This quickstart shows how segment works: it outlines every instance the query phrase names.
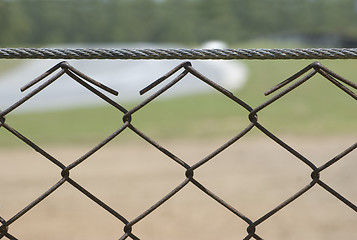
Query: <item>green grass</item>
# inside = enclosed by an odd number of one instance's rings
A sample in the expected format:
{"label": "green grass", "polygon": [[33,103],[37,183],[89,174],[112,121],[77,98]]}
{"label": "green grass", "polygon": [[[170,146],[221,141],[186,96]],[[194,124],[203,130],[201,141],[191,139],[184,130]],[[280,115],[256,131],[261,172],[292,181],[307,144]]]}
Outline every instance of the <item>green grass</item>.
{"label": "green grass", "polygon": [[[196,137],[203,137],[225,135],[235,130],[233,123],[240,120],[247,125],[248,121],[246,114],[242,115],[243,111],[236,107],[233,101],[229,100],[218,94],[205,94],[201,95],[156,101],[151,103],[139,111],[133,114],[132,119],[132,124],[146,134],[153,138]],[[6,117],[6,123],[8,124],[36,143],[62,143],[97,142],[103,139],[120,127],[123,123],[122,118],[124,114],[112,107],[103,106],[105,107],[98,107],[67,110],[63,110],[54,112],[10,114]],[[4,129],[0,128],[0,145],[7,146],[14,144],[18,140],[14,137],[10,136]],[[136,135],[125,133],[125,139],[133,139]],[[131,104],[123,104],[127,109],[131,109],[135,105]],[[220,127],[220,132],[214,127]],[[238,116],[234,116],[234,112],[238,113]]]}
{"label": "green grass", "polygon": [[[0,73],[6,72],[7,71],[15,67],[17,67],[25,61],[23,60],[18,60],[12,59],[10,60],[0,59]],[[1,78],[0,80],[1,82]]]}
{"label": "green grass", "polygon": [[[133,115],[132,124],[149,136],[155,139],[164,138],[203,138],[221,136],[232,136],[236,134],[249,124],[247,116],[248,112],[219,93],[208,93],[193,96],[156,100]],[[338,134],[355,134],[357,117],[356,101],[326,80],[319,76],[315,77],[281,99],[259,112],[259,122],[274,133],[283,134],[317,135]],[[6,123],[13,127],[36,143],[60,143],[67,144],[88,142],[93,143],[102,140],[121,126],[123,114],[112,107],[98,107],[64,110],[53,112],[10,114],[6,117]],[[270,96],[264,96],[264,92],[314,61],[310,60],[270,60],[256,61],[248,60],[243,62],[249,67],[249,78],[244,88],[233,93],[254,109],[278,93],[274,93]],[[356,83],[355,73],[356,60],[328,60],[320,62],[335,72]],[[0,146],[12,146],[20,141],[0,127]],[[128,131],[121,135],[128,139],[132,139],[136,136]],[[123,104],[128,110],[135,106],[135,103]]]}
{"label": "green grass", "polygon": [[[264,116],[271,124],[273,128],[285,133],[318,134],[327,134],[350,133],[356,132],[357,108],[356,101],[324,78],[316,74],[313,78],[268,107],[259,114]],[[249,102],[256,107],[282,90],[265,97],[262,93],[314,61],[302,60],[283,60],[281,61],[258,61],[246,62],[250,68],[250,80],[242,91],[240,96],[245,99],[249,99]],[[324,65],[335,72],[356,83],[354,68],[357,61],[353,60],[345,60],[333,61],[319,61]]]}

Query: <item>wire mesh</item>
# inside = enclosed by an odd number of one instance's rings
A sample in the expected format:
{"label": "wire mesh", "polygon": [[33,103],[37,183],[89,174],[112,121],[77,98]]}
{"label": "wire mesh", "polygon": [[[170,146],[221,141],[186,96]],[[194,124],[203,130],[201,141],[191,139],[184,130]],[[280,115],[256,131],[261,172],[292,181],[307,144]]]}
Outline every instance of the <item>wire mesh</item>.
{"label": "wire mesh", "polygon": [[[123,228],[122,232],[117,239],[140,239],[140,235],[136,233],[135,228],[139,224],[151,214],[159,209],[164,208],[167,201],[176,197],[178,193],[190,185],[196,188],[220,205],[222,209],[233,215],[246,225],[246,232],[244,239],[264,239],[258,229],[275,214],[284,210],[296,200],[305,195],[313,189],[319,187],[333,196],[352,211],[357,212],[357,205],[342,195],[325,181],[321,174],[334,166],[357,148],[357,142],[352,142],[348,148],[342,149],[331,159],[318,166],[313,161],[281,139],[266,127],[259,117],[261,111],[269,108],[273,104],[311,79],[316,75],[320,75],[350,97],[357,101],[357,96],[353,89],[357,89],[357,84],[342,77],[317,62],[311,64],[265,93],[269,95],[281,90],[278,94],[254,108],[234,94],[205,76],[195,69],[190,62],[184,62],[176,67],[141,91],[141,95],[157,87],[163,82],[167,81],[166,85],[161,87],[139,104],[131,109],[127,109],[112,99],[109,94],[118,95],[117,91],[102,84],[76,69],[66,62],[61,62],[22,88],[23,91],[38,85],[23,98],[0,112],[0,128],[4,129],[33,149],[42,157],[60,169],[56,183],[17,212],[12,217],[5,219],[0,216],[0,238],[11,239],[18,239],[15,233],[11,232],[11,227],[36,206],[41,204],[44,200],[67,184],[71,185],[75,189],[80,192],[115,218]],[[240,132],[206,156],[193,164],[188,163],[148,135],[132,122],[135,115],[169,89],[175,88],[175,84],[184,79],[187,75],[191,75],[221,94],[245,112],[249,122]],[[67,165],[49,153],[13,127],[7,120],[7,115],[14,111],[27,101],[42,91],[46,91],[47,87],[64,75],[67,75],[94,94],[116,109],[122,116],[122,122],[118,123],[117,129],[96,145],[74,161]],[[196,172],[209,162],[214,164],[214,159],[235,144],[239,144],[252,129],[259,131],[274,142],[278,147],[287,150],[300,164],[310,168],[309,175],[304,177],[310,179],[307,185],[297,191],[286,199],[281,199],[280,203],[256,219],[242,213],[245,211],[238,206],[234,206],[228,200],[203,185],[199,177],[194,176]],[[120,135],[128,131],[147,142],[155,149],[165,155],[168,160],[174,162],[181,170],[183,178],[180,183],[169,191],[159,201],[155,202],[148,208],[132,219],[123,214],[123,209],[112,207],[71,177],[71,172],[76,169],[80,169],[82,163],[87,161],[97,152]],[[1,159],[1,161],[11,161],[11,159]],[[179,74],[168,81],[175,73]],[[211,126],[217,128],[221,126]]]}

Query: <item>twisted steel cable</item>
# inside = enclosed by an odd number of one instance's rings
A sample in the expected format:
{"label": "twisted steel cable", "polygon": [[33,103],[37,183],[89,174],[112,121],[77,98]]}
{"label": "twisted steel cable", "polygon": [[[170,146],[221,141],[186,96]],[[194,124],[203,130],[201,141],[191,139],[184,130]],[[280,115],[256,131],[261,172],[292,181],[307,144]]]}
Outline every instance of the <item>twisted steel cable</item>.
{"label": "twisted steel cable", "polygon": [[357,59],[357,48],[316,48],[294,49],[131,49],[125,48],[115,49],[93,48],[78,48],[72,49],[68,48],[0,48],[0,59],[220,59],[224,60],[243,59],[259,60],[270,59]]}

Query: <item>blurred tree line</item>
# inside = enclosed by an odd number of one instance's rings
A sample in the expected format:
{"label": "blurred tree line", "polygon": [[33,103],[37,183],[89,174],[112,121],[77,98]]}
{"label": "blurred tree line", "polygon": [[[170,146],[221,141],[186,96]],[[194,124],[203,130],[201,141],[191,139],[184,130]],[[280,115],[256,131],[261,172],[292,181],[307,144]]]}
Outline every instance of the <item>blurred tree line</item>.
{"label": "blurred tree line", "polygon": [[72,43],[134,42],[168,42],[192,45],[201,43],[208,40],[217,39],[225,41],[230,44],[262,36],[282,34],[332,34],[357,38],[356,16],[357,12],[356,0],[0,0],[0,47],[31,45],[35,46],[49,44]]}

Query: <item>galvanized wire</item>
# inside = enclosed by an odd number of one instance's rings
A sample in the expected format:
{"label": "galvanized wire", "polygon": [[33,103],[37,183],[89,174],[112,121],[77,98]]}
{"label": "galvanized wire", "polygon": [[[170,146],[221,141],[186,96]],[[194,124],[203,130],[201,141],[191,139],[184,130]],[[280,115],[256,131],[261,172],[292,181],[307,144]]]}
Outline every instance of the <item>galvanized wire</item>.
{"label": "galvanized wire", "polygon": [[357,48],[312,48],[290,49],[135,49],[125,48],[115,49],[93,48],[77,48],[73,49],[67,48],[0,48],[0,59],[222,59],[226,60],[239,59],[256,59],[260,60],[269,59],[357,59]]}
{"label": "galvanized wire", "polygon": [[[258,117],[260,111],[267,108],[276,101],[303,84],[318,73],[350,97],[357,101],[357,95],[353,92],[357,87],[356,83],[350,81],[338,75],[316,61],[309,65],[283,82],[279,84],[266,93],[267,95],[285,87],[281,92],[254,108],[224,88],[197,71],[190,62],[184,62],[141,91],[143,93],[150,90],[163,81],[167,81],[176,71],[183,70],[183,72],[142,102],[131,109],[126,109],[105,94],[92,86],[96,86],[109,93],[116,94],[115,90],[109,88],[82,73],[67,63],[61,62],[25,86],[24,90],[36,84],[42,83],[25,97],[0,112],[0,127],[14,135],[60,169],[60,174],[56,183],[9,219],[5,219],[0,216],[0,238],[17,239],[15,233],[11,232],[11,226],[30,211],[33,207],[39,204],[46,198],[61,187],[66,182],[82,193],[103,209],[109,213],[123,225],[123,232],[119,239],[141,239],[132,228],[159,208],[164,207],[164,203],[175,196],[179,192],[191,183],[209,197],[216,201],[226,211],[234,214],[239,221],[243,221],[247,226],[247,233],[243,240],[254,239],[263,239],[259,232],[259,226],[275,214],[318,185],[338,199],[353,211],[357,212],[357,205],[339,193],[323,180],[320,173],[331,167],[357,148],[357,142],[352,143],[347,149],[343,149],[333,158],[320,166],[315,165],[312,161],[267,129]],[[176,83],[188,75],[192,75],[229,99],[245,111],[250,122],[237,134],[211,153],[199,161],[191,165],[180,158],[140,130],[132,121],[132,115],[144,108],[167,90],[174,87]],[[12,127],[5,117],[41,91],[45,91],[48,86],[65,74],[66,74],[113,107],[122,114],[123,123],[118,123],[117,129],[112,132],[109,136],[76,160],[67,166],[31,140]],[[256,129],[272,140],[279,146],[292,154],[297,161],[311,169],[310,173],[305,177],[310,179],[308,184],[290,196],[286,199],[281,199],[280,203],[256,219],[242,213],[243,209],[237,209],[220,196],[203,185],[198,177],[194,176],[195,171],[235,144],[239,144],[240,140],[246,136],[252,129]],[[124,209],[115,209],[104,202],[70,177],[70,172],[76,168],[80,168],[81,163],[88,160],[92,155],[125,131],[129,131],[137,135],[178,165],[182,170],[184,178],[177,186],[172,189],[160,200],[131,220],[120,212]],[[7,160],[1,158],[0,163]],[[45,81],[46,76],[51,78]],[[53,74],[58,69],[59,73]]]}

